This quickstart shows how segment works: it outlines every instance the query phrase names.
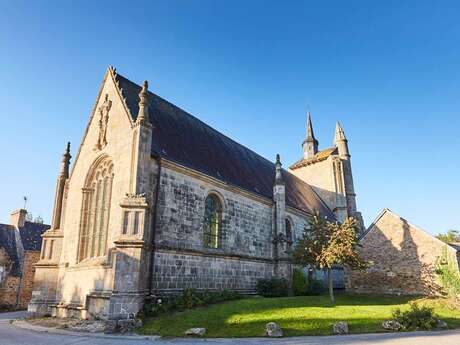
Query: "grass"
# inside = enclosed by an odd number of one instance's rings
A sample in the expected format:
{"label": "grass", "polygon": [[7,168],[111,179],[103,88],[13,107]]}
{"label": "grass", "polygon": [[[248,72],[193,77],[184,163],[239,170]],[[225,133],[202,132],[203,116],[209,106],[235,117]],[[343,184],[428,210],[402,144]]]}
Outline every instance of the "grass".
{"label": "grass", "polygon": [[350,333],[368,333],[385,331],[381,326],[382,321],[390,319],[395,308],[408,309],[411,301],[432,305],[439,317],[448,323],[450,328],[460,327],[460,310],[454,308],[449,305],[448,300],[440,299],[419,299],[411,297],[397,296],[354,295],[342,294],[337,296],[335,305],[330,304],[328,296],[305,296],[299,297],[265,298],[257,297],[238,300],[168,315],[164,315],[151,319],[145,320],[144,326],[140,329],[140,333],[182,337],[188,328],[197,327],[203,327],[207,329],[206,337],[255,337],[264,336],[265,324],[271,321],[276,322],[282,327],[285,336],[316,335],[332,335],[332,324],[338,321],[348,321]]}

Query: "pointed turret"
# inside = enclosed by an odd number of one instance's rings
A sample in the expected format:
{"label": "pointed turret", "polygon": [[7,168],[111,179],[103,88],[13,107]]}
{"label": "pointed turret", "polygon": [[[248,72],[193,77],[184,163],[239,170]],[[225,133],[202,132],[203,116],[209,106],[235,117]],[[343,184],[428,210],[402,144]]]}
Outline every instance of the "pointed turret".
{"label": "pointed turret", "polygon": [[335,145],[338,149],[339,155],[342,159],[348,159],[350,156],[348,146],[348,142],[346,138],[345,134],[339,122],[337,122],[335,131],[334,142],[334,147]]}
{"label": "pointed turret", "polygon": [[303,150],[303,155],[305,159],[313,158],[316,154],[318,151],[318,142],[315,138],[311,120],[311,115],[309,111],[307,114],[307,122],[306,137],[302,144]]}
{"label": "pointed turret", "polygon": [[61,163],[60,176],[61,176],[67,179],[69,176],[70,158],[71,160],[70,149],[70,142],[68,142],[65,149],[62,159]]}
{"label": "pointed turret", "polygon": [[139,94],[139,110],[137,118],[136,123],[141,124],[145,124],[150,123],[149,121],[148,108],[148,82],[144,81],[142,88]]}
{"label": "pointed turret", "polygon": [[281,170],[282,165],[280,159],[280,155],[278,154],[276,155],[275,170],[275,184],[284,184],[282,176],[282,168]]}
{"label": "pointed turret", "polygon": [[52,224],[52,229],[59,229],[61,226],[61,221],[63,205],[65,184],[66,180],[69,178],[69,169],[71,156],[70,153],[70,142],[68,142],[65,149],[61,163],[60,172],[57,179],[56,186],[55,199],[53,211]]}

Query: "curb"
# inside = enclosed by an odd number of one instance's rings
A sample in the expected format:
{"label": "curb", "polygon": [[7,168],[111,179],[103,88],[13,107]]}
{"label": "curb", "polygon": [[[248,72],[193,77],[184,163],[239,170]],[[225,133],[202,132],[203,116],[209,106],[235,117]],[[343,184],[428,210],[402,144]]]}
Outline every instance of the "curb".
{"label": "curb", "polygon": [[161,338],[161,336],[145,336],[133,334],[129,335],[115,334],[95,333],[87,332],[79,332],[41,326],[29,324],[26,320],[8,320],[12,325],[19,328],[33,331],[37,332],[55,334],[71,336],[80,337],[90,337],[112,339],[140,340],[149,340],[153,341],[157,340]]}

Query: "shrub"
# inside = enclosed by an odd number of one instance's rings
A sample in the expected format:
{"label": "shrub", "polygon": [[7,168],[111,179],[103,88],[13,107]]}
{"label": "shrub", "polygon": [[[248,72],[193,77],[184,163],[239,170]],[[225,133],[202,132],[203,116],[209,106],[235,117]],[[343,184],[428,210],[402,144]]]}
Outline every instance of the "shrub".
{"label": "shrub", "polygon": [[456,257],[452,258],[447,251],[447,246],[444,246],[442,256],[437,260],[436,267],[435,271],[438,277],[439,281],[447,294],[454,296],[460,294],[460,277],[458,269],[458,265]]}
{"label": "shrub", "polygon": [[293,277],[292,275],[293,283],[293,289],[294,295],[299,296],[303,296],[307,294],[307,292],[309,285],[307,279],[307,278],[301,270],[297,269],[293,269]]}
{"label": "shrub", "polygon": [[314,279],[312,279],[308,284],[307,291],[306,289],[305,295],[309,296],[313,296],[320,295],[326,292],[327,290],[327,288],[322,280]]}
{"label": "shrub", "polygon": [[267,297],[282,297],[288,295],[288,284],[286,279],[276,278],[272,278],[268,279],[262,279],[258,280],[256,287],[257,293],[262,296]]}
{"label": "shrub", "polygon": [[233,300],[241,298],[242,296],[235,292],[229,290],[213,291],[206,290],[202,292],[199,292],[194,289],[185,289],[180,295],[164,297],[158,299],[154,302],[144,304],[143,315],[150,317],[170,312],[184,311],[198,307],[225,301]]}
{"label": "shrub", "polygon": [[416,330],[421,329],[426,330],[430,330],[437,326],[438,320],[437,316],[435,315],[432,307],[424,306],[420,306],[415,303],[411,303],[410,310],[405,311],[401,311],[399,308],[393,311],[393,315],[394,319],[402,325],[404,329],[409,330]]}

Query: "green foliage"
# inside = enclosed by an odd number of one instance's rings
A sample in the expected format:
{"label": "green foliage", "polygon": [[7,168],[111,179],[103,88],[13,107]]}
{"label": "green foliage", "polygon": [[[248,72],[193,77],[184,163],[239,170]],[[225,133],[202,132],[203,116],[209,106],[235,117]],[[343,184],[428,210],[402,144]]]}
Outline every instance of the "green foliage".
{"label": "green foliage", "polygon": [[327,288],[323,282],[322,280],[314,279],[313,279],[309,281],[307,290],[306,291],[305,295],[310,296],[315,296],[323,294],[325,291],[326,293]]}
{"label": "green foliage", "polygon": [[443,250],[442,256],[437,260],[436,267],[435,271],[442,286],[447,293],[454,296],[460,294],[460,275],[458,269],[458,265],[456,257],[452,258],[448,255],[448,250],[447,245]]}
{"label": "green foliage", "polygon": [[343,223],[333,222],[327,222],[328,234],[328,241],[321,252],[317,260],[320,267],[323,268],[332,269],[333,265],[346,265],[355,269],[362,269],[366,267],[366,263],[361,258],[357,250],[359,244],[357,235],[359,230],[357,221],[352,218],[347,218]]}
{"label": "green foliage", "polygon": [[143,312],[144,316],[151,317],[166,313],[188,310],[201,306],[242,298],[239,294],[229,290],[213,291],[206,290],[202,292],[199,292],[194,289],[185,289],[181,295],[173,296],[158,299],[154,302],[144,304]]}
{"label": "green foliage", "polygon": [[343,223],[335,222],[330,222],[317,214],[310,219],[309,228],[305,228],[302,237],[293,250],[292,257],[294,263],[305,266],[317,267],[328,270],[328,275],[330,298],[333,303],[334,299],[332,276],[331,271],[334,265],[345,265],[354,269],[364,269],[367,265],[360,256],[357,250],[359,245],[358,236],[359,229],[357,221],[352,218],[347,218]]}
{"label": "green foliage", "polygon": [[301,270],[297,269],[293,269],[293,273],[292,277],[293,283],[293,289],[294,295],[299,296],[307,295],[306,294],[306,292],[308,288],[308,283],[307,278]]}
{"label": "green foliage", "polygon": [[425,305],[420,307],[417,303],[410,303],[410,310],[402,311],[398,308],[394,310],[392,314],[394,319],[402,325],[404,330],[430,330],[436,327],[438,322],[438,318],[434,312],[434,308]]}
{"label": "green foliage", "polygon": [[302,271],[298,269],[293,269],[293,287],[294,295],[299,296],[310,296],[319,295],[325,292],[326,288],[321,280],[314,279],[308,280]]}
{"label": "green foliage", "polygon": [[449,328],[460,327],[460,309],[452,308],[451,301],[443,298],[435,299],[421,299],[407,296],[371,295],[351,295],[346,293],[337,295],[335,307],[331,304],[327,295],[272,298],[246,298],[224,303],[214,304],[205,308],[197,308],[180,313],[163,314],[157,317],[146,320],[140,331],[143,334],[151,334],[174,337],[182,337],[186,329],[193,327],[203,327],[207,329],[205,337],[209,338],[252,337],[260,337],[264,336],[266,322],[275,320],[282,328],[286,337],[311,335],[332,335],[332,324],[339,321],[348,321],[350,334],[386,332],[382,327],[382,321],[392,319],[392,311],[396,308],[403,310],[408,310],[410,300],[421,304],[433,306],[436,314],[448,323]]}
{"label": "green foliage", "polygon": [[445,234],[443,233],[438,234],[436,237],[437,238],[444,242],[449,243],[451,243],[460,242],[460,235],[459,231],[451,229],[446,232]]}
{"label": "green foliage", "polygon": [[348,218],[342,223],[334,222],[330,222],[319,215],[312,217],[309,224],[310,228],[305,228],[302,237],[295,247],[292,255],[294,263],[304,266],[310,265],[314,267],[318,267],[328,269],[332,269],[333,265],[347,265],[353,268],[360,269],[366,267],[365,263],[360,257],[357,251],[359,244],[357,235],[359,230],[357,221],[352,218]]}
{"label": "green foliage", "polygon": [[257,282],[256,289],[258,294],[264,297],[282,297],[288,295],[288,283],[286,279],[278,278],[271,278],[269,279],[259,279]]}
{"label": "green foliage", "polygon": [[301,238],[294,247],[292,254],[293,263],[306,267],[304,266],[318,267],[318,258],[329,240],[328,228],[325,218],[315,214],[309,221],[309,227],[305,227]]}

